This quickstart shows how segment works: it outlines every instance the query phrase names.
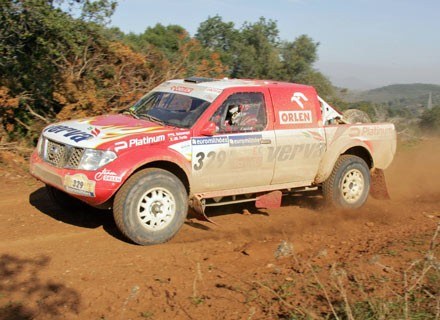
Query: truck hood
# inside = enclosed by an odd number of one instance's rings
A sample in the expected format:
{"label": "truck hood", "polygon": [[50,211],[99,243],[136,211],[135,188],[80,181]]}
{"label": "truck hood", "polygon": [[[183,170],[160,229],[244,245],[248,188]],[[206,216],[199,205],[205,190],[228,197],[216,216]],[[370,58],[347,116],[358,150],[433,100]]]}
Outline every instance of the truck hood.
{"label": "truck hood", "polygon": [[127,115],[106,115],[76,120],[71,120],[50,125],[43,130],[44,137],[61,143],[84,148],[101,148],[106,149],[105,145],[108,145],[108,143],[132,136],[155,136],[157,133],[163,135],[181,129],[163,126],[147,120],[137,119]]}

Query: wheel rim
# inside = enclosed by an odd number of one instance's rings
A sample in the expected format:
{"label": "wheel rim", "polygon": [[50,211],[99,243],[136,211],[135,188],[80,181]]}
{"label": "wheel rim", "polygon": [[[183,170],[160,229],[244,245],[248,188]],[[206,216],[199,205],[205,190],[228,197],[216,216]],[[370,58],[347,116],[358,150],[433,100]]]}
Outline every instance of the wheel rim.
{"label": "wheel rim", "polygon": [[163,188],[153,188],[144,193],[139,202],[137,210],[139,220],[140,220],[143,227],[152,231],[158,231],[163,229],[171,223],[176,213],[176,209],[175,200],[172,194],[167,190]]}
{"label": "wheel rim", "polygon": [[365,185],[364,178],[362,172],[356,169],[352,169],[347,172],[344,176],[342,180],[342,196],[346,202],[351,204],[356,202],[362,197]]}

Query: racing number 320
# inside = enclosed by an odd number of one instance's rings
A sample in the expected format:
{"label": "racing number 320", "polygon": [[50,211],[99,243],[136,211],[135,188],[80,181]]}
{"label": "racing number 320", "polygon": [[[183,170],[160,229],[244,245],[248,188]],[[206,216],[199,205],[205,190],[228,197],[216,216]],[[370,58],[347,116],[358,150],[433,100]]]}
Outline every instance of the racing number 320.
{"label": "racing number 320", "polygon": [[215,163],[216,163],[219,168],[223,165],[226,159],[226,152],[224,151],[217,152],[213,151],[207,152],[209,153],[200,152],[196,154],[196,158],[194,166],[193,165],[194,170],[201,170],[204,166],[209,167]]}

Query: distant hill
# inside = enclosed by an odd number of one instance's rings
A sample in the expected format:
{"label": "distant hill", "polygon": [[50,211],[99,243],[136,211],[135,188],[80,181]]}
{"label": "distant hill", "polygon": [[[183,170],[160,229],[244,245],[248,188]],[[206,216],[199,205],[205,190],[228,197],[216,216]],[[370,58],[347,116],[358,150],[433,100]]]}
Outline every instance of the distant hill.
{"label": "distant hill", "polygon": [[385,104],[391,107],[406,107],[427,106],[429,93],[432,93],[432,98],[433,106],[440,105],[440,85],[415,83],[416,84],[398,84],[390,85],[366,91],[349,91],[343,98],[348,101],[352,102],[365,101],[370,101],[379,104]]}

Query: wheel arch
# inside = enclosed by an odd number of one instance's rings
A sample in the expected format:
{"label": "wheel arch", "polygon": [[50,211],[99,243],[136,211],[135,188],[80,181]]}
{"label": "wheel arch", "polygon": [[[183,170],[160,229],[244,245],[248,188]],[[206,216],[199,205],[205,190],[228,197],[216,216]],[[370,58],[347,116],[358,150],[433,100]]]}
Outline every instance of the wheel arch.
{"label": "wheel arch", "polygon": [[352,155],[357,156],[364,160],[370,169],[374,167],[374,161],[372,156],[368,149],[362,146],[356,146],[348,149],[340,155]]}
{"label": "wheel arch", "polygon": [[187,172],[180,166],[174,162],[166,160],[156,160],[144,164],[136,168],[129,176],[131,176],[136,173],[144,169],[151,168],[156,168],[165,170],[173,174],[181,181],[184,186],[186,190],[188,195],[190,194],[190,184]]}
{"label": "wheel arch", "polygon": [[371,152],[369,146],[362,141],[358,140],[345,145],[338,148],[336,146],[332,146],[331,148],[326,151],[322,159],[316,176],[314,180],[314,184],[319,184],[325,181],[330,175],[338,159],[342,155],[352,155],[357,156],[363,159],[371,170],[374,166],[374,160]]}

